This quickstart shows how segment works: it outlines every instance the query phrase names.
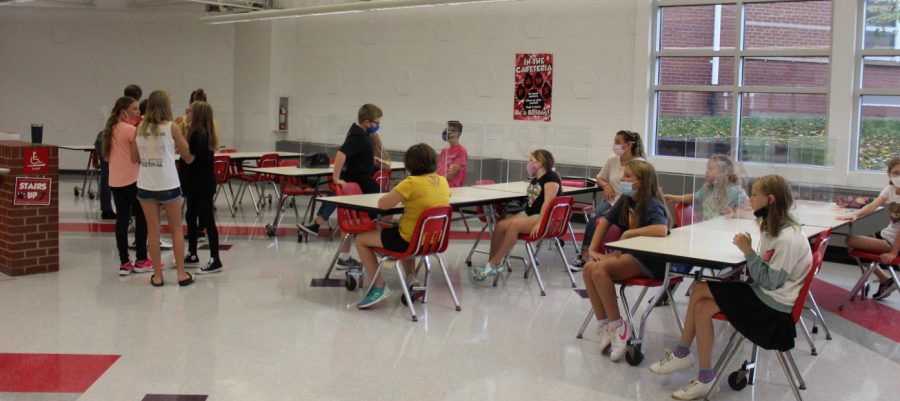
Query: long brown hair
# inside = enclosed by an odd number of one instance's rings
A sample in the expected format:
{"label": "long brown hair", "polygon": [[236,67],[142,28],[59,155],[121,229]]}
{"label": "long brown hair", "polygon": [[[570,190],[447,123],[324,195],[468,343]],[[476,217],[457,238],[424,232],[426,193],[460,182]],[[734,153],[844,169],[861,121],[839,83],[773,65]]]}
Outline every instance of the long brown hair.
{"label": "long brown hair", "polygon": [[[735,165],[731,158],[726,155],[713,155],[709,157],[709,161],[715,162],[719,170],[719,174],[711,183],[707,181],[704,185],[707,194],[713,194],[712,200],[718,204],[724,203],[728,200],[727,189],[733,186],[743,187],[742,181],[736,173]],[[730,207],[736,207],[741,205],[727,205]]]}
{"label": "long brown hair", "polygon": [[128,96],[124,96],[117,99],[111,111],[101,136],[101,149],[104,160],[109,160],[109,158],[112,146],[112,132],[114,127],[119,121],[122,112],[126,111],[133,104],[137,102],[134,98]]}
{"label": "long brown hair", "polygon": [[203,101],[196,101],[190,105],[192,117],[190,124],[191,130],[190,136],[197,135],[206,136],[209,150],[214,151],[218,148],[218,138],[215,132],[215,127],[213,117],[213,110],[210,104]]}
{"label": "long brown hair", "polygon": [[170,97],[165,91],[158,90],[152,92],[147,99],[146,112],[136,134],[144,137],[151,136],[155,137],[159,135],[159,124],[168,121],[173,121]]}
{"label": "long brown hair", "polygon": [[755,180],[753,188],[768,197],[770,194],[774,199],[774,203],[769,204],[766,215],[757,219],[761,231],[772,237],[776,237],[784,224],[788,224],[797,226],[798,224],[789,213],[793,205],[793,198],[791,186],[786,179],[778,175],[768,175]]}
{"label": "long brown hair", "polygon": [[382,163],[376,163],[378,164],[378,169],[384,167],[380,164],[385,163],[390,164],[390,157],[387,151],[384,150],[382,142],[378,133],[374,133],[369,135],[373,143],[374,156],[382,160]]}
{"label": "long brown hair", "polygon": [[[640,184],[632,198],[635,203],[633,208],[634,210],[635,223],[640,224],[641,218],[647,204],[654,198],[662,205],[665,205],[660,189],[656,172],[652,164],[642,160],[632,159],[624,167],[630,170]],[[633,228],[629,219],[628,213],[619,213],[618,220],[618,225],[625,227]],[[667,227],[671,229],[673,220],[669,215],[667,208],[663,208],[666,209]]]}
{"label": "long brown hair", "polygon": [[632,144],[631,151],[633,157],[638,158],[645,158],[645,155],[641,137],[639,133],[625,130],[621,130],[617,132],[616,136],[621,136],[622,140]]}

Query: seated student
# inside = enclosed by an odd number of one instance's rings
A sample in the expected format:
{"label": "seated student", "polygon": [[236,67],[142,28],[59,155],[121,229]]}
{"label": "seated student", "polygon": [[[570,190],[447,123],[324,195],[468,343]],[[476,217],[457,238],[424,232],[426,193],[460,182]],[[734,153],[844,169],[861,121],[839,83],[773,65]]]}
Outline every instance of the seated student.
{"label": "seated student", "polygon": [[[392,208],[402,202],[404,206],[404,211],[399,221],[398,227],[369,232],[356,236],[356,246],[366,276],[375,282],[368,294],[356,305],[360,309],[366,309],[388,298],[392,293],[380,276],[374,277],[379,263],[371,248],[382,248],[397,252],[402,252],[407,250],[420,215],[426,209],[433,206],[448,205],[450,198],[450,189],[445,178],[436,174],[437,164],[434,149],[423,142],[409,148],[405,153],[404,161],[408,176],[390,191],[379,198],[378,207],[385,210]],[[400,260],[408,276],[407,283],[411,285],[414,281],[415,267],[415,258]]]}
{"label": "seated student", "polygon": [[798,223],[792,219],[789,212],[793,204],[792,191],[787,181],[779,175],[769,175],[756,180],[752,187],[751,204],[758,222],[761,235],[757,253],[752,249],[750,233],[737,233],[732,241],[746,257],[751,283],[737,282],[697,282],[693,288],[686,316],[684,331],[674,351],[667,351],[664,357],[650,366],[651,371],[658,374],[666,374],[691,367],[695,363],[689,348],[696,335],[700,374],[671,395],[675,398],[685,400],[703,398],[711,390],[715,375],[712,364],[712,350],[714,339],[712,316],[720,311],[727,316],[731,325],[747,339],[763,348],[785,351],[793,348],[796,331],[791,312],[813,261],[809,244]]}
{"label": "seated student", "polygon": [[[846,240],[848,251],[857,250],[864,251],[880,255],[882,266],[889,264],[893,259],[897,258],[900,251],[900,156],[896,156],[889,160],[887,170],[889,178],[889,183],[881,192],[875,200],[858,211],[838,218],[852,221],[870,214],[876,211],[878,207],[886,204],[889,209],[889,216],[890,220],[884,229],[872,236],[850,235]],[[887,273],[877,268],[874,272],[879,281],[879,289],[873,294],[873,299],[878,300],[884,299],[897,289],[897,284]]]}
{"label": "seated student", "polygon": [[[664,198],[667,203],[677,203],[694,204],[695,213],[700,212],[703,220],[725,215],[732,216],[749,208],[749,198],[743,188],[742,181],[735,171],[734,163],[731,158],[725,155],[713,155],[708,159],[705,176],[705,184],[693,194],[677,195],[665,195]],[[693,219],[698,221],[696,213]]]}
{"label": "seated student", "polygon": [[459,139],[461,135],[463,126],[459,121],[448,121],[447,127],[442,134],[442,139],[447,142],[450,146],[441,150],[438,163],[438,174],[447,178],[449,184],[451,188],[463,186],[465,180],[468,155],[466,148],[461,144]]}
{"label": "seated student", "polygon": [[604,353],[610,346],[610,359],[617,362],[625,354],[629,331],[620,315],[614,281],[639,277],[661,278],[665,272],[665,261],[617,252],[605,255],[601,253],[603,240],[612,223],[622,230],[621,239],[643,236],[664,237],[668,234],[670,223],[659,189],[658,180],[654,167],[648,162],[641,160],[632,160],[625,165],[621,179],[622,195],[619,199],[597,224],[597,228],[589,248],[590,257],[595,259],[584,266],[583,277],[586,289],[598,322],[598,330],[601,340],[601,349]]}
{"label": "seated student", "polygon": [[474,267],[471,276],[474,281],[480,282],[496,274],[505,266],[507,257],[518,240],[519,234],[535,233],[539,229],[542,217],[547,211],[547,207],[555,197],[561,194],[561,178],[553,169],[554,163],[553,155],[547,150],[539,149],[532,152],[526,168],[531,180],[527,190],[527,202],[524,213],[514,215],[498,222],[492,235],[488,262],[483,265]]}

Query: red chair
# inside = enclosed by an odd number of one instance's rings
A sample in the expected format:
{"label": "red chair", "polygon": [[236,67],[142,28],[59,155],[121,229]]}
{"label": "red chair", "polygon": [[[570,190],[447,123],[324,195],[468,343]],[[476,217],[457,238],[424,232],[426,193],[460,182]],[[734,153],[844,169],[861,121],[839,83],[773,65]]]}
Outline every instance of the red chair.
{"label": "red chair", "polygon": [[[242,169],[238,167],[239,171],[237,178],[242,182],[238,190],[238,194],[235,207],[241,205],[244,194],[247,189],[252,187],[250,194],[251,200],[253,200],[257,214],[260,214],[260,205],[265,197],[265,188],[260,186],[267,184],[271,184],[274,188],[277,196],[279,189],[275,182],[275,177],[269,174],[253,173],[244,173]],[[279,157],[277,153],[268,153],[263,155],[257,160],[256,167],[258,168],[279,167]],[[253,198],[255,193],[256,199]],[[269,201],[271,205],[271,197]]]}
{"label": "red chair", "polygon": [[[821,322],[823,328],[826,334],[827,341],[832,339],[829,329],[810,289],[807,293],[809,306],[804,307],[813,314],[814,318],[811,333],[816,334],[818,331],[817,322]],[[824,257],[832,231],[831,227],[827,230],[820,233],[811,248],[812,253],[819,255],[823,261]],[[801,316],[799,322],[810,348],[812,355],[817,355],[817,351],[810,335],[810,331],[807,329],[806,325]]]}
{"label": "red chair", "polygon": [[[645,334],[646,322],[658,299],[665,294],[672,300],[672,293],[683,280],[681,276],[671,276],[667,270],[663,278],[657,279],[642,277],[615,281],[619,286],[620,297],[623,303],[628,326],[631,336],[625,356],[629,365],[636,366],[640,364],[644,357],[641,344]],[[643,312],[639,330],[635,330],[634,317],[649,288],[659,288]],[[606,243],[617,241],[621,236],[621,229],[613,223],[604,238],[604,253],[608,252],[605,247]],[[628,287],[643,287],[633,307],[629,305],[625,292]],[[668,302],[680,331],[683,332],[683,324],[675,302]],[[578,332],[577,338],[582,338],[584,332],[594,315],[592,307]]]}
{"label": "red chair", "polygon": [[231,148],[224,148],[224,147],[217,150],[217,153],[224,154],[236,153],[238,152],[237,149]]}
{"label": "red chair", "polygon": [[[234,205],[234,192],[230,182],[231,162],[230,156],[224,155],[215,155],[213,167],[217,187],[213,202],[215,202],[220,192],[224,193],[231,212],[232,217],[234,217],[236,213]],[[222,189],[228,189],[225,191]]]}
{"label": "red chair", "polygon": [[[522,259],[526,266],[525,277],[527,279],[529,270],[533,270],[542,296],[547,295],[541,278],[536,259],[536,250],[535,243],[545,240],[555,240],[558,251],[564,263],[563,268],[569,276],[572,287],[577,287],[567,259],[562,251],[562,243],[561,238],[567,233],[568,223],[571,218],[573,198],[569,196],[557,196],[547,207],[547,213],[544,214],[540,223],[537,236],[532,236],[531,233],[519,234],[519,239],[525,242],[527,258],[507,256],[518,259]],[[500,274],[496,274],[494,279],[493,286],[497,286]]]}
{"label": "red chair", "polygon": [[[282,197],[291,197],[290,207],[294,209],[295,218],[300,222],[299,210],[296,206],[296,196],[308,196],[313,197],[316,193],[316,189],[308,185],[304,179],[299,177],[285,176],[278,176],[278,182],[280,189],[280,193]],[[300,163],[299,160],[294,159],[292,160],[279,160],[279,167],[299,167]]]}
{"label": "red chair", "polygon": [[[591,217],[591,215],[596,208],[595,199],[592,203],[578,202],[573,202],[573,213],[576,212],[581,213],[584,219],[585,223],[587,223]],[[567,187],[584,188],[590,185],[596,185],[596,183],[591,182],[584,178],[578,178],[568,177],[570,178],[561,180],[561,185]],[[568,227],[576,256],[580,256],[581,253],[575,235],[571,222],[569,222]]]}
{"label": "red chair", "polygon": [[680,227],[684,226],[689,225],[693,222],[693,209],[691,204],[681,203],[676,203],[674,207],[675,227]]}
{"label": "red chair", "polygon": [[[421,301],[427,304],[428,296],[428,286],[431,263],[427,257],[432,256],[437,259],[443,274],[457,311],[462,310],[454,290],[445,264],[440,254],[446,251],[448,244],[452,212],[452,207],[448,206],[436,206],[426,209],[419,217],[408,248],[403,252],[396,252],[380,248],[374,248],[373,251],[384,256],[379,258],[379,264],[375,276],[379,275],[385,262],[390,261],[397,261],[396,268],[403,289],[405,302],[410,311],[412,320],[417,322],[417,317],[410,291],[425,291]],[[408,288],[405,279],[405,273],[399,261],[411,257],[421,257],[417,269],[424,264],[426,269],[423,287]],[[375,281],[374,276],[370,281],[369,287],[366,293],[370,290]]]}
{"label": "red chair", "polygon": [[[370,217],[368,213],[344,208],[337,208],[337,223],[339,228],[344,235],[326,272],[324,279],[329,279],[330,275],[334,268],[344,244],[349,241],[353,241],[356,235],[375,230],[377,225]],[[329,184],[332,190],[336,196],[347,195],[360,195],[362,192],[358,184],[353,182],[348,182],[341,186],[333,184]],[[362,285],[362,280],[357,280],[354,276],[360,276],[359,272],[352,272],[348,270],[346,274],[345,287],[349,290],[354,290]]]}
{"label": "red chair", "polygon": [[[80,192],[82,196],[86,193],[91,200],[95,199],[97,192],[92,189],[95,181],[97,182],[97,187],[99,190],[100,184],[99,182],[101,173],[101,161],[98,152],[95,150],[91,150],[89,156],[88,168],[85,173],[85,179]],[[77,186],[75,189],[75,197],[80,194]]]}
{"label": "red chair", "polygon": [[390,169],[381,169],[374,172],[373,178],[379,186],[382,193],[386,193],[390,191],[391,177],[391,173],[392,173]]}
{"label": "red chair", "polygon": [[[863,274],[850,292],[850,296],[842,302],[838,308],[841,312],[846,304],[854,300],[857,294],[860,294],[860,298],[864,299],[867,295],[868,291],[868,281],[870,277],[879,266],[880,262],[880,255],[863,251],[853,250],[849,255],[856,260]],[[895,283],[898,283],[897,276],[893,268],[888,268],[887,270],[893,279]],[[900,266],[900,257],[891,260],[890,265],[894,267]]]}
{"label": "red chair", "polygon": [[[813,279],[822,266],[825,246],[818,246],[816,252],[812,252],[812,261],[810,269],[805,278],[797,299],[792,310],[793,322],[798,323],[805,305]],[[807,388],[805,384],[790,351],[776,351],[779,362],[791,385],[792,392],[798,401],[802,400],[799,390]],[[739,370],[731,373],[728,377],[729,386],[735,390],[741,390],[748,384],[754,384],[756,363],[758,355],[759,347],[754,344],[751,360],[744,362]],[[715,390],[725,370],[741,347],[745,338],[735,330],[714,368],[717,375],[711,391],[706,398],[710,397]],[[817,240],[818,245],[824,244],[830,235],[830,230],[821,234]],[[712,317],[717,320],[727,321],[727,316],[720,312]]]}

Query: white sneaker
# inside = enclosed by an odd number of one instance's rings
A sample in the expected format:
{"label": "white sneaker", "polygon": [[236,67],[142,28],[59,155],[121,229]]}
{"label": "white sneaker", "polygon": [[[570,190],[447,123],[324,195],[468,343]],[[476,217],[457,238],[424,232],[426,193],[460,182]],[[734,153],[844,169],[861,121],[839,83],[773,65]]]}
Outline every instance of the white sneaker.
{"label": "white sneaker", "polygon": [[713,387],[713,382],[705,383],[701,382],[699,379],[695,378],[681,388],[675,391],[672,395],[673,398],[681,400],[691,400],[705,398]]}
{"label": "white sneaker", "polygon": [[623,321],[622,325],[615,329],[607,330],[611,340],[610,345],[610,360],[615,362],[621,359],[624,355],[627,349],[627,345],[629,336],[629,333],[627,325],[627,321]]}
{"label": "white sneaker", "polygon": [[605,354],[610,352],[611,337],[608,329],[608,324],[604,325],[599,325],[598,323],[597,332],[600,339],[600,345],[601,353]]}
{"label": "white sneaker", "polygon": [[652,364],[649,368],[651,372],[662,375],[671,373],[691,367],[694,363],[694,357],[690,354],[689,354],[683,358],[678,358],[672,351],[667,349],[665,352],[665,356],[656,362]]}

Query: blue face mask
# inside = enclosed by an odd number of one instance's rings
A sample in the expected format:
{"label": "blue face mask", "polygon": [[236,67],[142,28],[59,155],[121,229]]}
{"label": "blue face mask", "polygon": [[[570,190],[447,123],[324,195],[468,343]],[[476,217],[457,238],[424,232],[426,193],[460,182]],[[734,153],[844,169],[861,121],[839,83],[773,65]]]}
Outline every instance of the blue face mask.
{"label": "blue face mask", "polygon": [[379,129],[380,128],[380,124],[376,124],[367,128],[367,132],[368,134],[372,134],[376,133]]}
{"label": "blue face mask", "polygon": [[622,193],[623,195],[631,197],[634,193],[635,191],[633,187],[633,183],[632,182],[628,182],[622,181],[621,183]]}

